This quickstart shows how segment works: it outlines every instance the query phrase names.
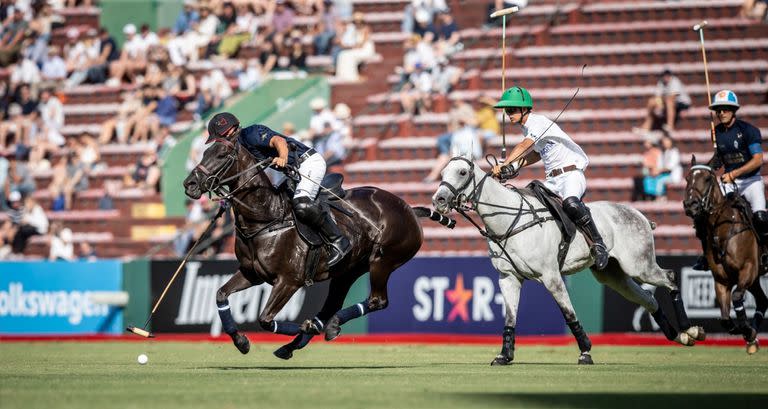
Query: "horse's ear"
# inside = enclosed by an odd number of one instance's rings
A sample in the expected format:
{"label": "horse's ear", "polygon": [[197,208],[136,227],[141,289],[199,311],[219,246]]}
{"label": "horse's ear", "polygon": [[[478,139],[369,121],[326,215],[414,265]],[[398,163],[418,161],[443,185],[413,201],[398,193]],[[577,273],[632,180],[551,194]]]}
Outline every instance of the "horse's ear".
{"label": "horse's ear", "polygon": [[696,164],[696,160],[695,155],[692,155],[691,164],[691,166],[695,166]]}
{"label": "horse's ear", "polygon": [[721,158],[717,154],[716,152],[709,161],[708,164],[713,170],[718,170],[718,169],[723,166]]}

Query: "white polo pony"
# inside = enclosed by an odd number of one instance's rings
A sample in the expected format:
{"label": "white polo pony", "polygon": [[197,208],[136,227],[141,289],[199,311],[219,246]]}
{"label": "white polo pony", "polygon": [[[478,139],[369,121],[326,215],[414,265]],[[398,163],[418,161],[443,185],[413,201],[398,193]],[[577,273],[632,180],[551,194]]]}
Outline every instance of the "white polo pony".
{"label": "white polo pony", "polygon": [[[462,157],[453,157],[442,172],[442,182],[433,196],[433,205],[438,212],[446,214],[453,208],[475,210],[484,224],[492,263],[500,275],[499,282],[506,306],[505,328],[511,328],[511,335],[505,330],[502,352],[491,364],[507,364],[513,360],[515,326],[522,282],[527,279],[538,281],[552,294],[577,341],[581,352],[578,363],[591,364],[591,343],[579,323],[562,277],[581,271],[593,265],[593,259],[583,234],[577,233],[560,269],[558,261],[558,250],[562,235],[548,210],[531,192],[506,187],[483,171],[471,161]],[[669,340],[690,346],[705,336],[702,327],[691,327],[682,304],[672,270],[662,269],[656,262],[651,223],[637,210],[625,205],[603,201],[590,203],[589,207],[596,224],[603,237],[611,258],[607,267],[603,271],[591,270],[597,280],[615,290],[628,300],[645,308],[655,319]],[[652,293],[643,289],[642,282],[667,288],[678,301],[673,303],[682,332],[675,330],[664,315]]]}

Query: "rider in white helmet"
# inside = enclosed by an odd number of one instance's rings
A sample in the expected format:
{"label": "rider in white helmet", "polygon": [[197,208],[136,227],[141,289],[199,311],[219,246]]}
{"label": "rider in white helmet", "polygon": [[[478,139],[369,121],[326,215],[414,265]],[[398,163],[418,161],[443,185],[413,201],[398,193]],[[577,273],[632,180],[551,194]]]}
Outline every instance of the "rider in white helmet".
{"label": "rider in white helmet", "polygon": [[563,209],[568,216],[592,241],[592,252],[595,259],[595,267],[599,270],[604,269],[609,259],[608,251],[588,209],[581,200],[586,190],[586,181],[584,172],[589,162],[585,153],[558,125],[542,115],[531,112],[533,107],[532,97],[526,89],[516,86],[506,90],[494,108],[502,108],[513,124],[519,124],[523,132],[524,140],[514,147],[509,156],[503,164],[495,166],[492,171],[494,176],[500,175],[505,167],[512,167],[513,173],[542,159],[546,175],[545,185],[563,198]]}
{"label": "rider in white helmet", "polygon": [[[717,119],[715,128],[716,144],[716,155],[722,162],[725,170],[722,179],[722,190],[727,194],[737,190],[750,204],[753,215],[753,220],[760,237],[762,244],[768,242],[768,212],[766,212],[766,204],[763,179],[760,172],[763,160],[761,143],[762,137],[759,129],[745,121],[736,118],[736,112],[740,107],[736,94],[729,90],[723,90],[715,94],[709,109],[714,112]],[[707,263],[702,255],[693,268],[700,270],[708,269]],[[697,236],[701,239],[704,246],[705,229],[701,226],[696,225]]]}

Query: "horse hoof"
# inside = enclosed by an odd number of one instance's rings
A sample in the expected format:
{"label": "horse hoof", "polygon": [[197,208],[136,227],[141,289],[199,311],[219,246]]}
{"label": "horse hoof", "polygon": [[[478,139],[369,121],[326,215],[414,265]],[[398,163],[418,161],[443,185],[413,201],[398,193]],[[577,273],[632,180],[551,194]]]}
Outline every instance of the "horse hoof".
{"label": "horse hoof", "polygon": [[511,364],[513,362],[513,358],[512,357],[508,357],[501,355],[497,355],[494,359],[490,364],[492,366],[502,366]]}
{"label": "horse hoof", "polygon": [[686,332],[680,332],[676,338],[675,337],[674,342],[676,342],[684,346],[694,346],[695,344],[695,339],[687,334]]}
{"label": "horse hoof", "polygon": [[688,328],[685,332],[696,341],[703,341],[706,339],[706,335],[705,331],[702,327],[698,326],[693,326]]}
{"label": "horse hoof", "polygon": [[289,346],[285,345],[274,351],[273,354],[277,357],[284,360],[287,360],[293,357],[293,350]]}
{"label": "horse hoof", "polygon": [[592,359],[591,354],[588,352],[584,352],[579,356],[578,363],[580,365],[593,365],[594,363]]}
{"label": "horse hoof", "polygon": [[754,328],[749,327],[749,335],[744,335],[744,340],[748,343],[756,342],[758,333]]}
{"label": "horse hoof", "polygon": [[329,321],[326,326],[325,331],[325,340],[330,341],[338,337],[341,331],[340,322],[339,318],[337,316],[333,316]]}
{"label": "horse hoof", "polygon": [[238,332],[232,338],[234,344],[239,351],[243,354],[247,354],[250,349],[250,343],[247,336],[243,335]]}
{"label": "horse hoof", "polygon": [[758,352],[759,348],[759,342],[756,338],[754,341],[750,342],[747,343],[746,347],[746,351],[748,355],[752,355]]}
{"label": "horse hoof", "polygon": [[304,321],[300,327],[300,331],[307,334],[312,335],[318,335],[321,333],[321,329],[317,326],[317,323],[313,320],[308,319]]}

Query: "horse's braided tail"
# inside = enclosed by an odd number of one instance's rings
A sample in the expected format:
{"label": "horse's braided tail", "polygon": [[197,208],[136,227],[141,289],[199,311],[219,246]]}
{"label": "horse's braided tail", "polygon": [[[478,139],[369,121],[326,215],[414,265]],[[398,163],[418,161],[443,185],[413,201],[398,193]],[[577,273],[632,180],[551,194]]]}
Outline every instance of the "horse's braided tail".
{"label": "horse's braided tail", "polygon": [[455,228],[456,220],[446,216],[444,216],[426,207],[417,206],[412,208],[415,213],[418,217],[427,217],[432,220],[451,229]]}

